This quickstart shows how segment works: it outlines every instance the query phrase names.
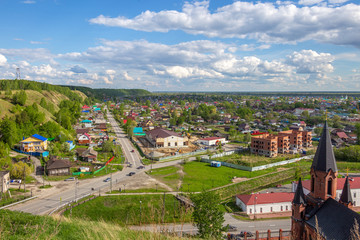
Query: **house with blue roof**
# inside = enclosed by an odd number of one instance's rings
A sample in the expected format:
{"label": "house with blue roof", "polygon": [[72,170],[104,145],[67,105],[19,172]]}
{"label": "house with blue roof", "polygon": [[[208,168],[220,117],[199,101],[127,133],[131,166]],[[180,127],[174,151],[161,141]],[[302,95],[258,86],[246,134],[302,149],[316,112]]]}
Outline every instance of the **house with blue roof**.
{"label": "house with blue roof", "polygon": [[40,135],[36,134],[32,135],[32,136],[20,141],[20,150],[24,152],[37,152],[46,151],[48,146],[48,139]]}

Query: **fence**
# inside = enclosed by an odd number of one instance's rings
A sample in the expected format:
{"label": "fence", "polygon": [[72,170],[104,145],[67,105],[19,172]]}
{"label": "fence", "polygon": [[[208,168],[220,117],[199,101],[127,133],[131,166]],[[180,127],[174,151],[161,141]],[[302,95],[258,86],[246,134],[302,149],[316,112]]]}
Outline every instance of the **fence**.
{"label": "fence", "polygon": [[[242,170],[249,171],[257,171],[262,170],[273,167],[287,164],[292,163],[299,161],[303,159],[309,159],[313,157],[315,155],[309,155],[311,156],[306,156],[298,158],[287,160],[282,161],[268,164],[254,167],[244,166],[230,163],[226,162],[220,161],[222,165],[228,167]],[[211,160],[212,162],[214,158],[222,157],[224,156],[233,154],[240,151],[228,151],[230,152],[225,152],[218,154],[214,155],[207,159],[203,157],[201,161],[204,162],[211,163]]]}
{"label": "fence", "polygon": [[12,150],[16,151],[16,152],[29,155],[34,156],[41,156],[46,157],[50,154],[49,153],[48,151],[40,152],[25,152],[18,149],[13,148]]}
{"label": "fence", "polygon": [[73,205],[71,205],[65,208],[60,211],[60,215],[61,215],[66,211],[75,207],[75,206],[79,206],[79,205],[94,199],[98,197],[99,196],[94,195],[94,196],[89,198],[82,201],[80,201]]}
{"label": "fence", "polygon": [[164,160],[167,160],[175,158],[192,156],[200,154],[204,154],[207,153],[207,150],[202,150],[198,151],[192,152],[187,153],[179,154],[172,156],[165,157],[161,158],[156,159],[160,161]]}

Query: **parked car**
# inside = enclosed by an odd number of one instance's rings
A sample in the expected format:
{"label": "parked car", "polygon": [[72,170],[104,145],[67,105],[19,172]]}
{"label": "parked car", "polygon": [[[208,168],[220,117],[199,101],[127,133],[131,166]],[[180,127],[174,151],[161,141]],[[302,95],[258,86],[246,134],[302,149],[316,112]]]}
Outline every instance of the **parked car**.
{"label": "parked car", "polygon": [[146,167],[142,165],[138,167],[136,168],[138,169],[144,169]]}
{"label": "parked car", "polygon": [[232,225],[228,225],[228,231],[231,232],[237,231],[237,227]]}
{"label": "parked car", "polygon": [[131,152],[135,152],[134,148],[132,151],[131,149]]}
{"label": "parked car", "polygon": [[105,179],[104,182],[108,182],[112,179],[109,177]]}
{"label": "parked car", "polygon": [[245,232],[246,232],[247,236],[247,237],[251,237],[254,235],[249,231],[245,231],[241,231],[239,235],[240,237],[244,237],[245,236]]}
{"label": "parked car", "polygon": [[127,175],[130,176],[137,174],[134,172],[131,172]]}
{"label": "parked car", "polygon": [[64,180],[65,181],[75,181],[75,177],[70,177]]}

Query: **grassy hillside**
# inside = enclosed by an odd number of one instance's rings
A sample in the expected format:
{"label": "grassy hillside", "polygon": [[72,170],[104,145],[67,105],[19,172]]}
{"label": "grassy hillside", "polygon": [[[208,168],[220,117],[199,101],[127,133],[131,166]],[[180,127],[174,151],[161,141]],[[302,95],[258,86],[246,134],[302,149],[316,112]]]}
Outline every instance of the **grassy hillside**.
{"label": "grassy hillside", "polygon": [[[25,105],[25,106],[29,106],[33,104],[34,103],[40,104],[41,99],[44,98],[48,105],[50,103],[54,105],[54,110],[57,111],[59,110],[58,104],[63,100],[67,100],[70,99],[66,96],[60,93],[53,91],[44,91],[40,92],[32,90],[25,90],[25,91],[27,95],[27,99]],[[4,91],[2,91],[0,95],[0,118],[2,118],[6,116],[12,116],[13,114],[11,111],[15,105],[11,103],[13,101],[6,96]],[[51,113],[47,110],[43,108],[39,105],[39,109],[41,109],[41,111],[45,113],[45,117],[46,121],[52,120],[56,119],[55,118],[52,113]],[[21,90],[14,90],[11,94],[15,94]]]}
{"label": "grassy hillside", "polygon": [[78,219],[74,220],[63,218],[58,219],[45,216],[35,216],[30,214],[0,210],[0,239],[5,240],[37,239],[62,239],[67,240],[100,239],[98,240],[115,239],[123,240],[132,239],[147,239],[151,240],[180,239],[178,238],[168,237],[163,235],[131,230],[116,225],[103,222],[86,221]]}
{"label": "grassy hillside", "polygon": [[109,97],[117,97],[136,96],[147,96],[152,94],[152,93],[146,90],[142,89],[102,89],[104,88],[98,89],[94,89],[86,87],[76,86],[63,86],[65,87],[69,87],[70,89],[80,91],[87,95],[87,96],[92,97],[99,99],[103,99],[104,97],[108,98]]}

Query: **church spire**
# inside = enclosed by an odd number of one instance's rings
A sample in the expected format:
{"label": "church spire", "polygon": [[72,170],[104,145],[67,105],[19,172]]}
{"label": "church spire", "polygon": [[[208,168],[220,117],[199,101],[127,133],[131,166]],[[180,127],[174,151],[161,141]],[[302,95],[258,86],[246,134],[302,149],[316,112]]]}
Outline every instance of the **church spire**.
{"label": "church spire", "polygon": [[349,178],[347,175],[345,182],[342,192],[339,202],[345,204],[347,207],[350,203],[352,206],[352,198],[350,188]]}
{"label": "church spire", "polygon": [[329,133],[327,121],[325,121],[325,122],[318,147],[314,157],[313,162],[311,168],[315,170],[316,171],[320,171],[327,172],[330,170],[334,171],[332,172],[337,172],[337,167],[331,142],[331,138]]}
{"label": "church spire", "polygon": [[304,206],[306,202],[305,201],[305,195],[304,195],[302,183],[301,178],[299,178],[299,180],[296,191],[294,196],[293,203],[294,204],[304,204]]}

